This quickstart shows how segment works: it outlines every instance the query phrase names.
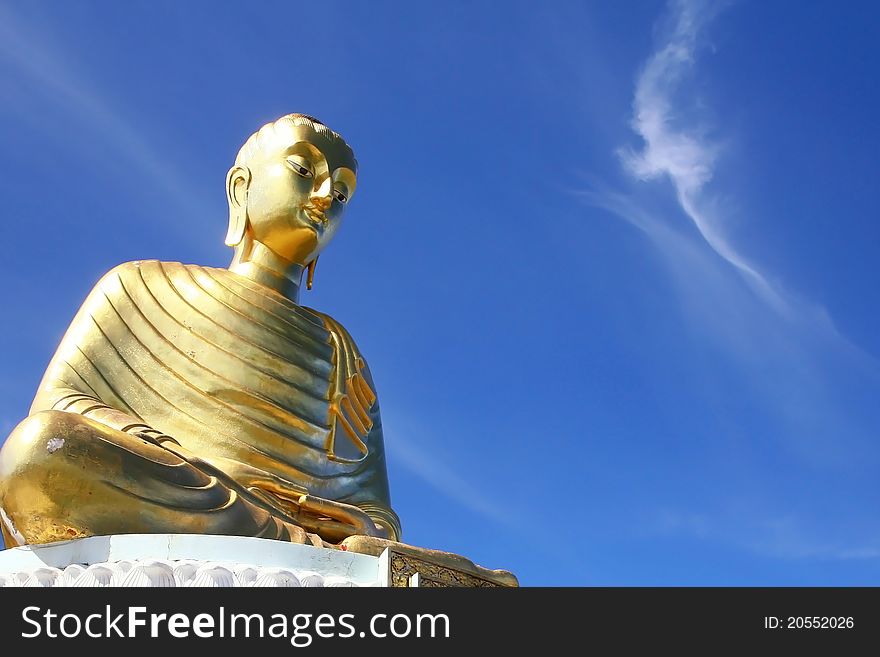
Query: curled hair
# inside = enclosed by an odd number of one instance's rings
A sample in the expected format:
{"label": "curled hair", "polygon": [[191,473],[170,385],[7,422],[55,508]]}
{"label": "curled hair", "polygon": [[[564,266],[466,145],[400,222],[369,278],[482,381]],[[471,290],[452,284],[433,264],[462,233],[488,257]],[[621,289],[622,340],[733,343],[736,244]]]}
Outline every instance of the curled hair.
{"label": "curled hair", "polygon": [[267,148],[280,142],[288,142],[294,127],[304,125],[308,126],[331,142],[343,145],[349,152],[356,169],[357,163],[352,149],[338,133],[332,130],[316,118],[303,114],[293,113],[284,116],[263,126],[248,138],[237,154],[235,162],[236,165],[244,166],[259,153],[264,152]]}

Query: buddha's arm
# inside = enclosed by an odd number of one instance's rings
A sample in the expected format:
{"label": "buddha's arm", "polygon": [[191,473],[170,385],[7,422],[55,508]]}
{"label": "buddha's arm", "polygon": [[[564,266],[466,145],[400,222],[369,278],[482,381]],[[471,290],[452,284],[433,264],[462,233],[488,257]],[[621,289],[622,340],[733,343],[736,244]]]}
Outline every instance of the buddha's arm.
{"label": "buddha's arm", "polygon": [[[319,533],[336,541],[355,534],[378,535],[370,526],[371,517],[356,507],[311,496],[302,491],[296,493],[279,481],[267,481],[266,490],[294,492],[289,504],[280,505],[253,488],[243,486],[233,477],[189,451],[170,436],[150,426],[134,416],[109,406],[96,397],[49,379],[40,389],[31,411],[31,419],[41,416],[51,423],[52,416],[40,411],[59,411],[83,416],[104,426],[136,437],[133,443],[98,428],[92,436],[106,453],[106,442],[123,449],[130,459],[146,449],[144,440],[166,450],[181,460],[171,462],[176,467],[184,466],[195,476],[210,477],[202,482],[203,489],[213,478],[212,488],[236,492],[239,506],[244,505],[251,509],[250,514],[267,513],[278,521],[265,536],[305,542],[307,536],[296,527]],[[158,500],[165,506],[184,508],[184,504],[173,493],[171,498]],[[309,535],[309,540],[316,545],[321,544],[314,535]],[[334,520],[318,520],[316,516],[329,517]],[[75,424],[71,426],[87,428],[89,424]],[[149,458],[162,460],[154,453]],[[124,474],[116,471],[111,477]],[[151,482],[144,482],[148,488]]]}
{"label": "buddha's arm", "polygon": [[60,385],[40,390],[31,410],[31,414],[44,410],[54,410],[68,412],[82,415],[114,429],[135,435],[142,433],[158,435],[162,433],[152,428],[137,417],[109,406],[96,397],[67,386]]}
{"label": "buddha's arm", "polygon": [[92,389],[80,373],[86,369],[93,371],[93,378],[103,380],[106,374],[94,368],[88,356],[102,349],[112,349],[112,336],[105,335],[99,325],[99,320],[115,312],[107,294],[110,287],[119,285],[120,272],[131,265],[126,263],[109,271],[94,287],[71,322],[44,375],[30,410],[31,415],[42,411],[55,410],[81,415],[113,429],[132,434],[163,435],[160,431],[151,427],[140,418],[127,411],[125,405],[113,396],[101,395]]}

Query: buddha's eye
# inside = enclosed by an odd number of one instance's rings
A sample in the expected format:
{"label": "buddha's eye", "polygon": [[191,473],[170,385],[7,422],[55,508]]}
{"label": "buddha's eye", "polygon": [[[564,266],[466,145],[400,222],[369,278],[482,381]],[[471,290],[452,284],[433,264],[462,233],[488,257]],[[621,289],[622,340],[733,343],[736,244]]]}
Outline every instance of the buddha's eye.
{"label": "buddha's eye", "polygon": [[333,194],[337,201],[338,201],[343,204],[347,203],[348,198],[345,194],[338,190],[334,190]]}
{"label": "buddha's eye", "polygon": [[304,178],[312,178],[313,174],[311,170],[295,159],[291,158],[288,158],[287,161],[290,166],[296,173]]}

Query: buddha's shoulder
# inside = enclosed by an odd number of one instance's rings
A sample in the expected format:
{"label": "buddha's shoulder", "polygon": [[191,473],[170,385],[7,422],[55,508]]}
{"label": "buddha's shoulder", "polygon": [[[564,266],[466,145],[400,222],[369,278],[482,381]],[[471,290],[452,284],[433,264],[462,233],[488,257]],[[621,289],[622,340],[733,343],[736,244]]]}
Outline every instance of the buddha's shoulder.
{"label": "buddha's shoulder", "polygon": [[191,296],[205,293],[204,286],[210,287],[210,282],[222,280],[223,269],[153,259],[129,261],[115,266],[102,275],[91,291],[90,298],[100,298],[107,295],[132,294],[142,290],[147,290],[154,296],[162,297],[174,290],[187,290]]}
{"label": "buddha's shoulder", "polygon": [[306,311],[321,321],[327,330],[352,348],[356,348],[354,341],[351,335],[348,331],[339,321],[328,314],[305,306],[301,306],[302,310]]}
{"label": "buddha's shoulder", "polygon": [[119,264],[106,272],[99,280],[96,287],[101,287],[106,284],[115,284],[121,279],[129,279],[137,277],[147,280],[158,277],[167,278],[173,276],[191,276],[195,274],[207,274],[217,277],[222,277],[229,272],[225,269],[170,261],[162,261],[155,259],[148,260],[135,260]]}
{"label": "buddha's shoulder", "polygon": [[[104,274],[96,285],[95,290],[100,296],[110,291],[143,285],[153,288],[153,283],[167,280],[173,287],[194,286],[200,293],[210,295],[232,290],[239,298],[260,301],[259,306],[281,316],[291,313],[336,335],[346,344],[353,346],[354,342],[349,333],[341,323],[326,313],[296,303],[270,289],[254,283],[225,268],[221,268],[177,262],[154,260],[134,260],[119,264]],[[162,293],[163,287],[150,290],[153,294]]]}
{"label": "buddha's shoulder", "polygon": [[325,313],[309,308],[305,308],[320,319],[330,335],[337,354],[337,363],[347,371],[346,380],[351,374],[359,373],[365,376],[369,386],[373,386],[372,378],[363,352],[348,330],[337,320]]}

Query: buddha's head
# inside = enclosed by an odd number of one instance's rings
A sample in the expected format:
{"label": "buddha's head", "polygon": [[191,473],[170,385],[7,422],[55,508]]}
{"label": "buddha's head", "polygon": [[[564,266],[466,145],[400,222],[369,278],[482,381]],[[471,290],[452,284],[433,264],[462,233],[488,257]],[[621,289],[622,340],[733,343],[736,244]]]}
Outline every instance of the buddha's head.
{"label": "buddha's head", "polygon": [[238,248],[252,241],[258,241],[285,260],[298,265],[305,265],[315,260],[339,228],[345,207],[355,191],[357,164],[352,150],[340,136],[312,117],[300,114],[289,114],[261,128],[249,138],[239,151],[234,165],[228,172],[226,185],[230,214],[229,229],[225,244]]}

